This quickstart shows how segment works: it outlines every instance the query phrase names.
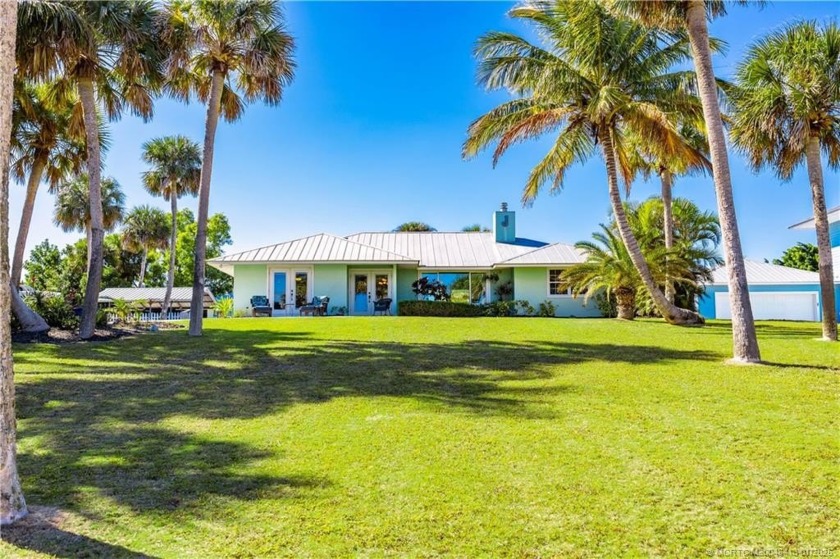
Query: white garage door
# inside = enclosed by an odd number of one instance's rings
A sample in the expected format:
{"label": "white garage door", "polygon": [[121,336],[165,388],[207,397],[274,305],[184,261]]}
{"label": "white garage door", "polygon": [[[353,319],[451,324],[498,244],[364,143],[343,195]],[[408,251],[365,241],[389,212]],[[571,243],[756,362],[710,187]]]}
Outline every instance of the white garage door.
{"label": "white garage door", "polygon": [[[819,321],[818,298],[817,292],[750,292],[750,300],[755,320],[762,320],[777,319],[784,320]],[[715,305],[716,317],[720,319],[731,319],[729,293],[719,292],[715,294]]]}

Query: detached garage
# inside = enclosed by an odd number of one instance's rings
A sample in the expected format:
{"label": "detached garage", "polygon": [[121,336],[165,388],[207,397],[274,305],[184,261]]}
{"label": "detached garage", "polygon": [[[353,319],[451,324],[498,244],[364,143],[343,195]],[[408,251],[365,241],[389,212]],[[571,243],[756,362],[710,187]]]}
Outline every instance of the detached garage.
{"label": "detached garage", "polygon": [[[758,320],[782,320],[821,321],[821,303],[819,277],[817,273],[761,262],[746,260],[745,264],[751,304],[754,318]],[[707,286],[705,294],[699,300],[698,311],[706,318],[731,319],[726,268],[721,267],[713,272],[713,282]]]}

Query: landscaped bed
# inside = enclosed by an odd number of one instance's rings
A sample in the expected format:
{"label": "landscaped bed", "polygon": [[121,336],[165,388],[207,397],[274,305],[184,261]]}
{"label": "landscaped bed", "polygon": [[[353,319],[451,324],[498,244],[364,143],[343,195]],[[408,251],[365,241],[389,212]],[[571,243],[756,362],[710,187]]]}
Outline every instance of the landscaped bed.
{"label": "landscaped bed", "polygon": [[759,333],[766,366],[727,366],[731,340],[728,323],[714,322],[703,328],[677,328],[653,321],[626,323],[612,320],[379,318],[208,320],[204,338],[191,338],[183,331],[159,331],[101,343],[16,345],[15,349],[18,395],[20,470],[33,518],[3,532],[0,557],[120,557],[437,556],[691,556],[735,549],[836,551],[840,545],[838,415],[840,355],[836,345],[818,341],[818,323],[760,323]]}

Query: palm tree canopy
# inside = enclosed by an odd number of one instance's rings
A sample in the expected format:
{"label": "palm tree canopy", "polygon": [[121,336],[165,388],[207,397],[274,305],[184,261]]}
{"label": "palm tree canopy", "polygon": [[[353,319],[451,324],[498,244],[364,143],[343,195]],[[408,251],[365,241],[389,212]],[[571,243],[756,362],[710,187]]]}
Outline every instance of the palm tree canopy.
{"label": "palm tree canopy", "polygon": [[[50,94],[56,98],[72,98],[75,94],[77,79],[93,79],[99,100],[108,118],[117,120],[126,108],[146,120],[152,117],[154,95],[161,85],[163,76],[161,69],[163,54],[158,39],[158,12],[151,0],[105,0],[94,2],[71,0],[22,0],[19,9],[16,55],[19,73],[25,78],[41,81],[53,80]],[[81,107],[78,103],[71,122],[82,127]]]}
{"label": "palm tree canopy", "polygon": [[[698,280],[710,279],[712,269],[724,263],[717,249],[721,241],[721,231],[718,219],[714,213],[700,210],[694,202],[685,198],[677,198],[673,200],[674,242],[673,252],[678,253],[680,258],[692,263],[689,267],[692,271],[693,276]],[[632,228],[640,244],[647,253],[659,247],[664,247],[664,210],[661,198],[654,197],[637,204],[627,203],[627,214]]]}
{"label": "palm tree canopy", "polygon": [[221,97],[221,115],[227,122],[238,120],[246,102],[261,100],[274,106],[281,101],[283,91],[293,79],[295,64],[293,60],[294,40],[287,31],[279,3],[273,0],[234,0],[221,2],[213,0],[171,0],[164,5],[164,26],[163,39],[170,53],[166,63],[167,89],[173,96],[188,102],[194,93],[201,102],[206,103],[210,94],[212,76],[217,71],[222,72],[226,78]]}
{"label": "palm tree canopy", "polygon": [[[75,117],[75,107],[79,100],[74,97],[57,99],[50,95],[50,84],[37,84],[18,82],[16,86],[14,109],[17,113],[13,119],[15,123],[12,138],[12,160],[11,167],[12,175],[18,182],[24,182],[37,159],[46,158],[44,177],[52,191],[69,175],[80,173],[87,157],[85,136],[82,128],[72,122]],[[109,145],[109,137],[107,128],[101,118],[99,135],[102,147],[106,152]]]}
{"label": "palm tree canopy", "polygon": [[[607,0],[607,4],[617,13],[632,17],[646,25],[671,30],[678,30],[684,27],[686,20],[686,13],[690,4],[685,0]],[[726,4],[735,4],[744,5],[748,3],[762,5],[764,0],[704,0],[706,15],[710,20],[719,17],[726,15]]]}
{"label": "palm tree canopy", "polygon": [[399,225],[392,231],[397,232],[434,232],[438,230],[426,223],[415,221],[409,221],[411,222],[406,222]]}
{"label": "palm tree canopy", "polygon": [[685,36],[649,30],[634,22],[614,17],[597,2],[553,2],[533,1],[510,10],[510,16],[531,24],[542,39],[542,45],[537,45],[513,33],[492,32],[479,39],[475,52],[480,61],[479,80],[490,90],[506,89],[515,97],[471,123],[463,151],[468,158],[494,143],[493,164],[513,145],[546,134],[556,134],[555,140],[547,155],[533,169],[523,191],[523,203],[531,203],[546,182],[552,181],[552,192],[561,189],[566,171],[573,163],[586,161],[593,153],[602,134],[609,135],[615,148],[619,169],[628,186],[635,174],[626,137],[631,133],[645,145],[656,146],[662,154],[684,160],[693,165],[702,165],[698,154],[682,137],[676,123],[677,117],[690,122],[701,121],[703,109],[692,94],[693,72],[673,69],[689,58],[689,45]]}
{"label": "palm tree canopy", "polygon": [[184,136],[177,135],[157,138],[143,144],[142,151],[142,159],[153,168],[143,173],[143,184],[147,191],[156,196],[161,196],[168,201],[174,196],[178,198],[186,194],[196,195],[198,191],[201,168],[201,151],[197,143]]}
{"label": "palm tree canopy", "polygon": [[[58,186],[55,205],[54,223],[65,231],[85,231],[90,221],[89,180],[87,174],[82,174]],[[113,177],[104,177],[101,182],[102,200],[105,230],[112,230],[123,218],[125,197],[118,182]]]}
{"label": "palm tree canopy", "polygon": [[144,205],[132,209],[125,218],[122,233],[123,246],[129,250],[136,251],[149,250],[157,248],[162,249],[167,247],[171,229],[167,213],[160,209]]}
{"label": "palm tree canopy", "polygon": [[821,25],[814,21],[803,21],[771,34],[751,46],[744,61],[738,66],[735,85],[729,98],[734,108],[734,120],[731,130],[733,140],[740,150],[747,154],[754,168],[759,169],[766,164],[770,164],[781,179],[788,180],[804,159],[808,139],[817,137],[830,166],[836,169],[840,163],[840,27],[832,21]]}

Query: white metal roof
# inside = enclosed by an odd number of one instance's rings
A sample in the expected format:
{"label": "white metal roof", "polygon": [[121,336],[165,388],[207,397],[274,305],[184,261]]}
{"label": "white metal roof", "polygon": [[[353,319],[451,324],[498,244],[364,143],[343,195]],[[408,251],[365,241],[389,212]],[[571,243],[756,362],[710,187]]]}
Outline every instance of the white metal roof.
{"label": "white metal roof", "polygon": [[420,267],[432,269],[488,269],[507,260],[545,246],[546,243],[527,239],[517,238],[515,243],[497,243],[493,232],[371,232],[349,235],[347,239],[406,256],[419,263]]}
{"label": "white metal roof", "polygon": [[[819,273],[751,260],[745,260],[745,266],[748,284],[819,284]],[[728,283],[726,270],[723,266],[713,270],[713,284],[720,284],[724,285]]]}
{"label": "white metal roof", "polygon": [[[810,218],[790,226],[789,229],[795,229],[799,230],[806,229],[815,229],[815,221],[813,217]],[[840,221],[840,206],[838,206],[828,210],[828,219],[829,223],[832,223]]]}
{"label": "white metal roof", "polygon": [[[127,301],[147,301],[162,302],[165,297],[166,287],[132,287],[130,288],[107,288],[101,291],[99,295],[99,303],[110,302],[119,299],[123,299]],[[173,287],[170,300],[174,303],[187,303],[191,301],[192,297],[192,287]],[[204,301],[212,303],[216,301],[210,290],[205,288]]]}
{"label": "white metal roof", "polygon": [[208,263],[219,269],[231,273],[233,264],[287,262],[304,263],[354,262],[363,263],[417,263],[416,259],[412,259],[402,255],[329,234],[319,234],[311,236],[211,259]]}
{"label": "white metal roof", "polygon": [[523,266],[539,266],[562,265],[580,263],[586,260],[584,253],[576,248],[572,245],[561,243],[554,243],[502,262],[500,265]]}

